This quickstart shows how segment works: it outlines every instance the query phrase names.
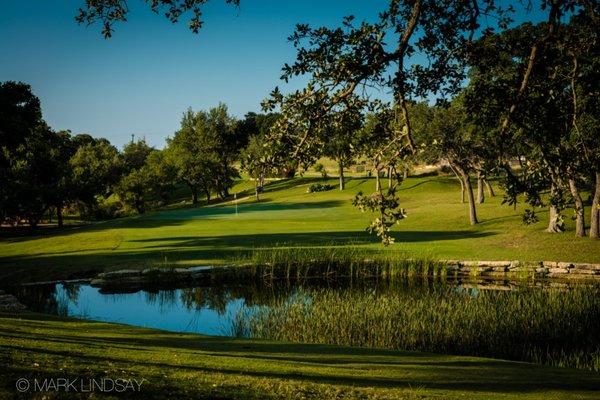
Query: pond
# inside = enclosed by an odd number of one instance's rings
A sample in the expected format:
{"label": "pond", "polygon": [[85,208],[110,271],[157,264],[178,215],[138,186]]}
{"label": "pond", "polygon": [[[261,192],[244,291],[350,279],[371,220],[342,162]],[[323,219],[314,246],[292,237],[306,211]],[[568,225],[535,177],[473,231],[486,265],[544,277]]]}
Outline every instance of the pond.
{"label": "pond", "polygon": [[[234,322],[240,313],[253,313],[265,307],[273,307],[297,299],[298,294],[319,290],[363,292],[375,291],[381,293],[388,291],[407,291],[424,290],[431,291],[446,284],[426,280],[393,282],[364,282],[358,285],[348,281],[329,282],[314,280],[300,284],[295,282],[276,283],[265,285],[228,285],[216,287],[207,286],[199,287],[139,290],[134,292],[105,293],[99,288],[84,284],[50,284],[26,286],[12,290],[19,300],[32,311],[91,320],[120,323],[143,327],[155,328],[178,332],[185,332],[219,336],[235,336],[237,332],[233,331]],[[515,290],[520,286],[503,282],[486,282],[485,286],[471,283],[456,282],[448,284],[455,290],[477,295],[478,291],[477,286],[492,290]]]}
{"label": "pond", "polygon": [[139,290],[131,293],[104,293],[101,289],[85,284],[60,284],[25,286],[12,290],[18,299],[31,310],[58,315],[200,334],[257,338],[286,341],[345,345],[485,356],[600,370],[600,288],[596,285],[555,284],[550,282],[535,283],[446,281],[422,279],[365,281],[358,283],[350,281],[273,281],[213,286]]}

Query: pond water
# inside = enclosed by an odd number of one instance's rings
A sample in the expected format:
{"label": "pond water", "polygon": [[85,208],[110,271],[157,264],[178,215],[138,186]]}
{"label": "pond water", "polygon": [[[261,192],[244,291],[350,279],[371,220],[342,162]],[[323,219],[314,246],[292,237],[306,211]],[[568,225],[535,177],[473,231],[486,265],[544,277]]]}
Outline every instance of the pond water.
{"label": "pond water", "polygon": [[22,288],[16,292],[17,298],[31,310],[51,314],[100,321],[120,323],[143,327],[157,328],[177,332],[188,332],[220,336],[231,336],[231,320],[243,306],[253,308],[244,298],[244,294],[235,288],[222,288],[218,290],[214,288],[206,287],[146,291],[142,290],[132,293],[104,293],[98,288],[85,284],[38,285]]}
{"label": "pond water", "polygon": [[236,336],[284,341],[410,350],[502,358],[589,369],[600,371],[600,285],[557,284],[553,282],[479,282],[414,279],[394,281],[308,281],[303,283],[284,281],[250,282],[234,285],[139,290],[126,293],[108,293],[86,284],[58,284],[23,286],[9,290],[30,310],[58,315],[168,330],[220,336]]}
{"label": "pond water", "polygon": [[[418,280],[409,282],[368,282],[357,285],[350,282],[329,282],[315,281],[301,284],[285,282],[278,282],[268,285],[239,285],[215,287],[198,287],[156,290],[141,290],[131,293],[103,293],[101,289],[85,284],[57,284],[25,286],[13,291],[17,298],[31,310],[51,314],[100,321],[120,323],[143,327],[157,328],[177,332],[188,332],[220,336],[235,336],[232,325],[237,315],[242,311],[247,315],[262,309],[277,306],[298,298],[297,294],[319,289],[329,291],[375,292],[379,293],[396,292],[434,291],[440,287],[450,287],[453,291],[467,293],[472,296],[476,296],[480,289],[473,283],[451,282],[444,283]],[[491,285],[488,281],[486,288],[494,290],[519,288],[504,281]]]}

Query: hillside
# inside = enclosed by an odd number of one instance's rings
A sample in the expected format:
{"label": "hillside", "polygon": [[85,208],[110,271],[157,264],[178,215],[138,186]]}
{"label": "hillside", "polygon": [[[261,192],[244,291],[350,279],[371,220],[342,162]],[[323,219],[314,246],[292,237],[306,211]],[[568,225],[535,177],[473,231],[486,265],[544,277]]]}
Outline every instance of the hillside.
{"label": "hillside", "polygon": [[[197,265],[212,263],[220,264],[239,261],[257,248],[281,245],[306,246],[342,246],[353,245],[380,251],[400,252],[410,257],[465,259],[515,259],[525,261],[549,260],[583,262],[600,262],[600,241],[573,237],[573,221],[567,220],[569,230],[563,234],[549,234],[544,231],[547,212],[541,212],[539,224],[524,226],[521,221],[521,208],[514,209],[501,203],[501,196],[490,198],[477,207],[481,224],[472,227],[468,224],[466,204],[461,204],[458,182],[451,177],[412,177],[404,182],[399,193],[409,216],[394,228],[395,244],[386,248],[364,231],[372,216],[359,211],[349,203],[358,191],[372,192],[375,179],[351,178],[344,192],[337,190],[310,194],[306,191],[308,184],[320,180],[316,178],[300,178],[269,183],[258,204],[250,194],[251,182],[240,181],[231,193],[240,192],[236,214],[235,202],[198,207],[182,204],[140,216],[119,219],[61,231],[43,230],[36,234],[15,234],[8,230],[2,231],[5,238],[0,240],[0,278],[24,280],[67,278],[108,270],[124,268],[142,268],[159,264]],[[336,186],[336,179],[329,179],[329,183]]]}

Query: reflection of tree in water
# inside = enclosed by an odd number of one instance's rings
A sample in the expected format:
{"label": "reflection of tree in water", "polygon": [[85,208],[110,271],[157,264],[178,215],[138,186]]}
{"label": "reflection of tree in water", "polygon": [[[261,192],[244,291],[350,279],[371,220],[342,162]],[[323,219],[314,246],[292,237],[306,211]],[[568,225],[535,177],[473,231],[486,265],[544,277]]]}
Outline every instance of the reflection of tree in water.
{"label": "reflection of tree in water", "polygon": [[151,304],[158,304],[161,313],[165,312],[172,308],[177,302],[177,294],[178,290],[160,290],[156,291],[145,291],[145,299],[146,303]]}
{"label": "reflection of tree in water", "polygon": [[41,284],[39,285],[21,286],[12,288],[10,292],[18,298],[21,303],[25,305],[28,309],[32,311],[65,316],[68,314],[68,307],[69,303],[77,303],[79,296],[80,284]]}
{"label": "reflection of tree in water", "polygon": [[77,303],[79,296],[80,288],[80,284],[66,283],[62,284],[62,288],[66,295],[69,300],[74,303]]}
{"label": "reflection of tree in water", "polygon": [[58,304],[56,298],[56,284],[48,284],[46,285],[39,285],[23,286],[12,288],[11,292],[18,298],[20,302],[26,306],[31,311],[48,313],[53,314],[57,314]]}
{"label": "reflection of tree in water", "polygon": [[181,290],[181,302],[188,310],[199,310],[203,308],[207,308],[215,311],[221,315],[225,313],[227,304],[231,301],[237,298],[231,291],[229,287],[220,286],[218,287],[206,287],[186,288]]}

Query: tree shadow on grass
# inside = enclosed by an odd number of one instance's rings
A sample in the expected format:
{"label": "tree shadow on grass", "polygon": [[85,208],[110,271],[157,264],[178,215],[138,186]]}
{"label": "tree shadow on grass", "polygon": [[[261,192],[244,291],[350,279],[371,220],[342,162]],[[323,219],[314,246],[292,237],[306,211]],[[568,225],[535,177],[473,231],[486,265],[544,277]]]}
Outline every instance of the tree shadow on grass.
{"label": "tree shadow on grass", "polygon": [[[165,249],[176,248],[210,247],[214,248],[244,246],[248,246],[252,248],[273,246],[286,244],[292,246],[335,246],[360,244],[377,243],[377,238],[365,232],[345,231],[347,232],[312,232],[232,235],[212,237],[206,236],[186,236],[163,238],[135,239],[129,242],[146,243],[145,249],[159,248]],[[460,231],[402,231],[390,233],[396,242],[411,243],[437,241],[474,239],[495,235],[494,232]]]}
{"label": "tree shadow on grass", "polygon": [[[316,232],[272,233],[214,236],[181,236],[161,238],[135,239],[128,241],[144,245],[133,250],[118,249],[113,251],[104,251],[81,253],[43,253],[4,257],[0,257],[0,280],[7,282],[28,282],[91,277],[101,271],[128,268],[145,268],[166,262],[189,264],[194,262],[207,264],[207,260],[219,260],[223,263],[249,258],[255,249],[283,246],[290,247],[312,247],[351,246],[379,243],[377,238],[365,232],[357,231],[343,231],[341,232]],[[391,234],[398,243],[412,243],[457,240],[470,240],[495,235],[495,232],[463,231],[402,231]],[[378,251],[376,249],[364,251]]]}
{"label": "tree shadow on grass", "polygon": [[183,220],[189,221],[194,219],[215,218],[239,214],[241,215],[256,212],[291,211],[300,210],[312,210],[332,208],[341,206],[345,203],[340,200],[312,201],[302,202],[270,202],[270,199],[264,199],[260,202],[248,203],[249,202],[240,203],[237,207],[233,204],[177,210],[157,213],[148,216],[142,219],[146,221],[166,220],[164,221]]}
{"label": "tree shadow on grass", "polygon": [[[305,383],[334,384],[363,387],[400,388],[416,387],[461,392],[479,392],[518,394],[559,390],[564,392],[593,391],[600,387],[600,375],[587,371],[543,367],[531,364],[488,359],[362,348],[244,340],[183,334],[174,334],[161,331],[91,322],[75,322],[68,320],[69,326],[52,325],[52,335],[28,329],[10,334],[0,331],[0,338],[15,336],[36,346],[20,345],[11,349],[22,353],[45,354],[51,357],[77,359],[81,363],[127,365],[128,369],[152,367],[162,369],[224,374],[232,377],[239,376],[289,380]],[[23,315],[37,328],[59,318],[43,317],[42,321],[34,316]],[[178,363],[167,362],[160,354],[178,353]],[[80,353],[82,348],[88,349],[85,354]],[[237,361],[228,364],[228,359]]]}

